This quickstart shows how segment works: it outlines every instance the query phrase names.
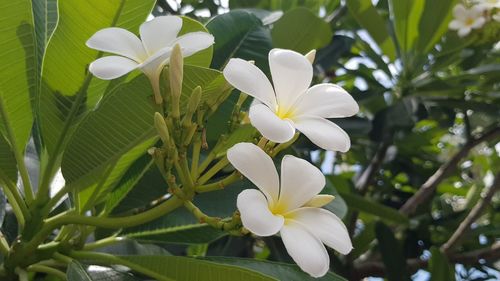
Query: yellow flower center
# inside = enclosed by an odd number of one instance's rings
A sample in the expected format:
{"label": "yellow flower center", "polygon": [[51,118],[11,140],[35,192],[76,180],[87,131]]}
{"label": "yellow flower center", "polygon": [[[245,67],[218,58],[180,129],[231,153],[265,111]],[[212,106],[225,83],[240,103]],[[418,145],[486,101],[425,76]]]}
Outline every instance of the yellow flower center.
{"label": "yellow flower center", "polygon": [[470,26],[474,23],[474,19],[470,17],[469,17],[465,20],[465,24],[468,26]]}
{"label": "yellow flower center", "polygon": [[294,111],[293,108],[286,108],[278,106],[277,105],[276,114],[279,118],[283,120],[286,119],[292,119],[294,115]]}

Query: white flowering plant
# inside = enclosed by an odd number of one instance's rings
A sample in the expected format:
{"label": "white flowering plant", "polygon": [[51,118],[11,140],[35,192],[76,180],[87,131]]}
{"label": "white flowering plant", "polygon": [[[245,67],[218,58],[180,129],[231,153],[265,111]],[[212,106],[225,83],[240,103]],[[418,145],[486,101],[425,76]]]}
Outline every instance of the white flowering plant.
{"label": "white flowering plant", "polygon": [[[478,236],[470,229],[489,204],[496,211],[494,196],[500,185],[497,154],[492,152],[500,133],[498,114],[498,47],[493,47],[500,2],[487,0],[459,3],[455,1],[390,1],[376,5],[369,1],[256,1],[254,8],[244,1],[200,1],[128,0],[106,1],[18,0],[0,3],[0,245],[0,280],[138,281],[143,280],[317,280],[340,281],[376,276],[405,281],[420,268],[436,276],[452,277],[455,263],[479,267],[472,259],[477,256],[488,266],[497,259],[499,243],[488,234],[481,234],[484,247],[471,246]],[[454,185],[488,185],[484,198],[471,186],[465,194],[443,185],[464,158],[481,144],[469,162],[481,162],[482,170],[464,162],[459,171],[470,176]],[[498,217],[485,215],[490,233],[497,233]],[[470,112],[482,113],[479,126]],[[472,35],[488,25],[481,39]],[[466,213],[462,222],[452,219]]]}

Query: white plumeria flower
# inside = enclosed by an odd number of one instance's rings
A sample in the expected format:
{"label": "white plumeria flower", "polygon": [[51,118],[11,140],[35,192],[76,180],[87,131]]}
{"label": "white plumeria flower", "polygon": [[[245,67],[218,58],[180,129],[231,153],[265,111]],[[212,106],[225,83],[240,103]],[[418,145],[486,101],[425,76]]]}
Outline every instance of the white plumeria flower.
{"label": "white plumeria flower", "polygon": [[309,88],[313,75],[312,65],[307,57],[290,50],[274,49],[269,52],[269,62],[274,88],[263,72],[250,62],[240,59],[231,59],[223,71],[224,76],[228,82],[241,91],[255,98],[256,102],[250,107],[249,116],[251,122],[265,138],[277,143],[288,142],[294,135],[296,129],[303,133],[316,145],[327,150],[346,152],[350,147],[350,140],[345,131],[335,124],[326,119],[352,116],[358,112],[359,107],[352,97],[343,89],[339,86],[327,83],[319,84]]}
{"label": "white plumeria flower", "polygon": [[486,21],[483,16],[483,12],[482,8],[477,5],[472,7],[469,9],[465,8],[462,4],[457,4],[453,10],[454,19],[449,23],[449,28],[453,30],[458,30],[458,35],[461,37],[465,37],[470,33],[472,29],[478,29],[482,27]]}
{"label": "white plumeria flower", "polygon": [[325,185],[325,178],[320,170],[305,160],[289,155],[284,156],[281,165],[281,184],[272,159],[256,145],[249,143],[239,143],[228,150],[227,156],[231,164],[260,189],[246,189],[239,194],[237,200],[237,206],[240,212],[243,226],[251,232],[259,236],[270,236],[279,233],[289,254],[302,270],[314,277],[324,276],[329,270],[329,256],[323,243],[345,255],[351,251],[352,245],[347,229],[341,220],[334,214],[320,207],[325,205],[334,198],[329,195],[318,195]]}
{"label": "white plumeria flower", "polygon": [[500,0],[479,0],[478,2],[477,0],[477,5],[483,10],[489,10],[496,9],[494,8],[500,9]]}
{"label": "white plumeria flower", "polygon": [[161,16],[144,23],[140,27],[140,33],[141,39],[132,33],[124,29],[115,27],[105,28],[100,30],[93,35],[86,43],[89,48],[116,54],[120,56],[108,56],[100,58],[91,63],[89,69],[91,73],[100,78],[106,80],[114,79],[124,75],[137,68],[141,70],[150,80],[156,95],[159,95],[159,78],[163,67],[168,64],[171,52],[174,46],[178,43],[181,48],[183,57],[187,57],[201,50],[208,48],[214,43],[214,39],[211,34],[204,32],[196,32],[188,33],[178,37],[177,36],[182,27],[182,18],[175,16]]}

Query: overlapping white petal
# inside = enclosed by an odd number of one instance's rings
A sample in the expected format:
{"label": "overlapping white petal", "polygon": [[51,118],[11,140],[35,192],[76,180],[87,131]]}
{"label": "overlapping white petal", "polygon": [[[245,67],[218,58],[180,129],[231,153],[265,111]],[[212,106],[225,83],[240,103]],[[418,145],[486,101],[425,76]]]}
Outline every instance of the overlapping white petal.
{"label": "overlapping white petal", "polygon": [[[225,77],[228,82],[241,91],[250,95],[259,101],[252,104],[249,114],[252,125],[257,128],[264,137],[276,143],[283,143],[292,139],[297,128],[321,148],[346,152],[350,146],[350,140],[343,130],[324,118],[335,118],[352,116],[358,112],[359,108],[357,104],[351,96],[339,86],[332,84],[321,84],[308,88],[311,82],[313,73],[312,65],[307,57],[291,50],[273,49],[269,54],[269,62],[274,88],[263,72],[251,63],[240,59],[231,59],[223,71]],[[325,121],[332,124],[325,126]],[[323,121],[316,121],[319,117]]]}
{"label": "overlapping white petal", "polygon": [[96,60],[90,64],[89,69],[95,76],[101,79],[108,80],[117,78],[133,70],[139,66],[139,64],[132,60],[124,57],[116,56],[106,56],[108,57],[103,57]]}
{"label": "overlapping white petal", "polygon": [[269,156],[258,147],[250,143],[239,143],[231,147],[227,152],[227,157],[231,164],[264,193],[270,202],[277,201],[279,194],[279,177],[273,162]]}
{"label": "overlapping white petal", "polygon": [[326,118],[339,118],[353,116],[359,111],[359,107],[355,100],[341,87],[337,85],[329,83],[324,84],[319,84],[309,88],[296,104],[295,113],[297,115],[311,115]]}
{"label": "overlapping white petal", "polygon": [[284,207],[287,212],[299,208],[309,201],[321,191],[325,185],[325,177],[319,169],[304,160],[291,155],[287,155],[282,159],[281,166],[281,180],[279,204]]}
{"label": "overlapping white petal", "polygon": [[[247,143],[240,143],[228,150],[228,158],[235,168],[257,185],[262,192],[252,189],[245,190],[238,195],[237,205],[240,212],[243,226],[253,233],[260,236],[269,236],[279,232],[287,251],[300,268],[314,277],[321,277],[329,270],[329,257],[324,244],[335,249],[345,255],[353,248],[346,228],[340,219],[332,213],[326,210],[310,206],[322,206],[331,201],[333,197],[329,195],[322,196],[318,194],[325,184],[325,178],[319,169],[306,161],[290,155],[284,157],[281,164],[281,183],[278,196],[270,196],[266,194],[276,192],[276,188],[269,190],[270,186],[277,186],[274,163],[257,145]],[[268,171],[273,171],[271,176]]]}
{"label": "overlapping white petal", "polygon": [[263,104],[256,104],[250,107],[249,114],[249,118],[252,124],[257,130],[269,140],[277,143],[281,143],[285,142],[289,140],[293,137],[295,133],[295,129],[289,120],[283,120],[278,117],[270,108]]}
{"label": "overlapping white petal", "polygon": [[280,234],[288,253],[301,269],[313,277],[320,277],[325,275],[329,269],[329,257],[325,247],[317,236],[309,231],[301,224],[295,221],[287,221],[284,227],[280,230]]}
{"label": "overlapping white petal", "polygon": [[303,208],[300,208],[291,213],[292,218],[299,222],[310,232],[316,236],[326,245],[345,255],[351,251],[353,247],[349,237],[348,230],[340,219],[334,214],[324,209],[318,208],[307,207]]}
{"label": "overlapping white petal", "polygon": [[279,106],[284,108],[285,110],[291,107],[300,95],[301,95],[307,90],[311,83],[313,75],[313,69],[311,64],[305,56],[293,51],[281,49],[272,49],[269,54],[269,65],[272,77],[274,87]]}
{"label": "overlapping white petal", "polygon": [[295,127],[305,135],[316,145],[325,149],[333,151],[347,152],[350,148],[350,139],[346,132],[337,125],[325,119],[319,117],[302,115],[294,121]]}
{"label": "overlapping white petal", "polygon": [[93,36],[87,40],[86,45],[90,48],[105,52],[113,53],[119,55],[129,58],[139,63],[148,57],[140,39],[135,35],[129,31],[121,28],[111,27],[98,30]]}
{"label": "overlapping white petal", "polygon": [[174,41],[182,27],[182,19],[178,17],[172,16],[162,16],[154,19],[145,23],[141,24],[140,29],[140,35],[145,49],[150,56],[154,54],[161,49],[167,46],[172,46],[172,41]]}
{"label": "overlapping white petal", "polygon": [[250,62],[239,59],[231,59],[223,70],[223,74],[226,80],[237,89],[257,99],[269,107],[274,110],[276,106],[276,99],[273,88],[266,76],[260,69]]}
{"label": "overlapping white petal", "polygon": [[283,226],[284,222],[283,216],[279,215],[275,215],[269,210],[267,201],[264,195],[260,191],[253,189],[247,189],[239,194],[237,200],[237,206],[240,211],[242,223],[248,230],[257,235],[262,236],[268,236],[276,234]]}

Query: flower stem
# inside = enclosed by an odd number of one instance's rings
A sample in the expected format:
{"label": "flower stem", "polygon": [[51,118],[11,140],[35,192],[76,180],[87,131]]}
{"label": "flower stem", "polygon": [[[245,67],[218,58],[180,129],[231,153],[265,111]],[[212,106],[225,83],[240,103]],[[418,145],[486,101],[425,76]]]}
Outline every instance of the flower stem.
{"label": "flower stem", "polygon": [[27,269],[27,271],[36,272],[45,273],[49,275],[52,275],[62,280],[67,280],[66,274],[63,272],[51,267],[43,265],[35,264],[30,266]]}
{"label": "flower stem", "polygon": [[17,219],[21,229],[24,228],[25,221],[30,218],[30,214],[25,202],[21,196],[16,186],[8,182],[4,182],[3,185],[7,187],[3,189],[6,196],[12,208]]}
{"label": "flower stem", "polygon": [[196,192],[201,193],[209,192],[211,191],[220,190],[226,187],[226,186],[238,181],[239,180],[241,180],[241,175],[237,172],[235,171],[230,175],[219,181],[205,185],[198,186],[196,189]]}
{"label": "flower stem", "polygon": [[198,184],[202,185],[212,178],[215,174],[221,170],[229,164],[227,157],[224,157],[218,162],[202,176],[198,179]]}
{"label": "flower stem", "polygon": [[95,249],[104,247],[118,243],[121,241],[125,240],[125,239],[121,237],[112,236],[110,237],[104,238],[95,242],[86,244],[83,248],[83,250],[93,250]]}
{"label": "flower stem", "polygon": [[200,133],[196,133],[195,138],[195,140],[193,144],[192,155],[191,165],[190,174],[193,180],[196,181],[199,175],[198,172],[199,159],[201,150],[201,135]]}
{"label": "flower stem", "polygon": [[92,252],[82,251],[71,251],[70,256],[76,259],[83,260],[88,260],[105,265],[115,264],[122,265],[126,266],[135,271],[160,281],[173,281],[173,280],[149,269],[142,266],[118,257],[108,254]]}

